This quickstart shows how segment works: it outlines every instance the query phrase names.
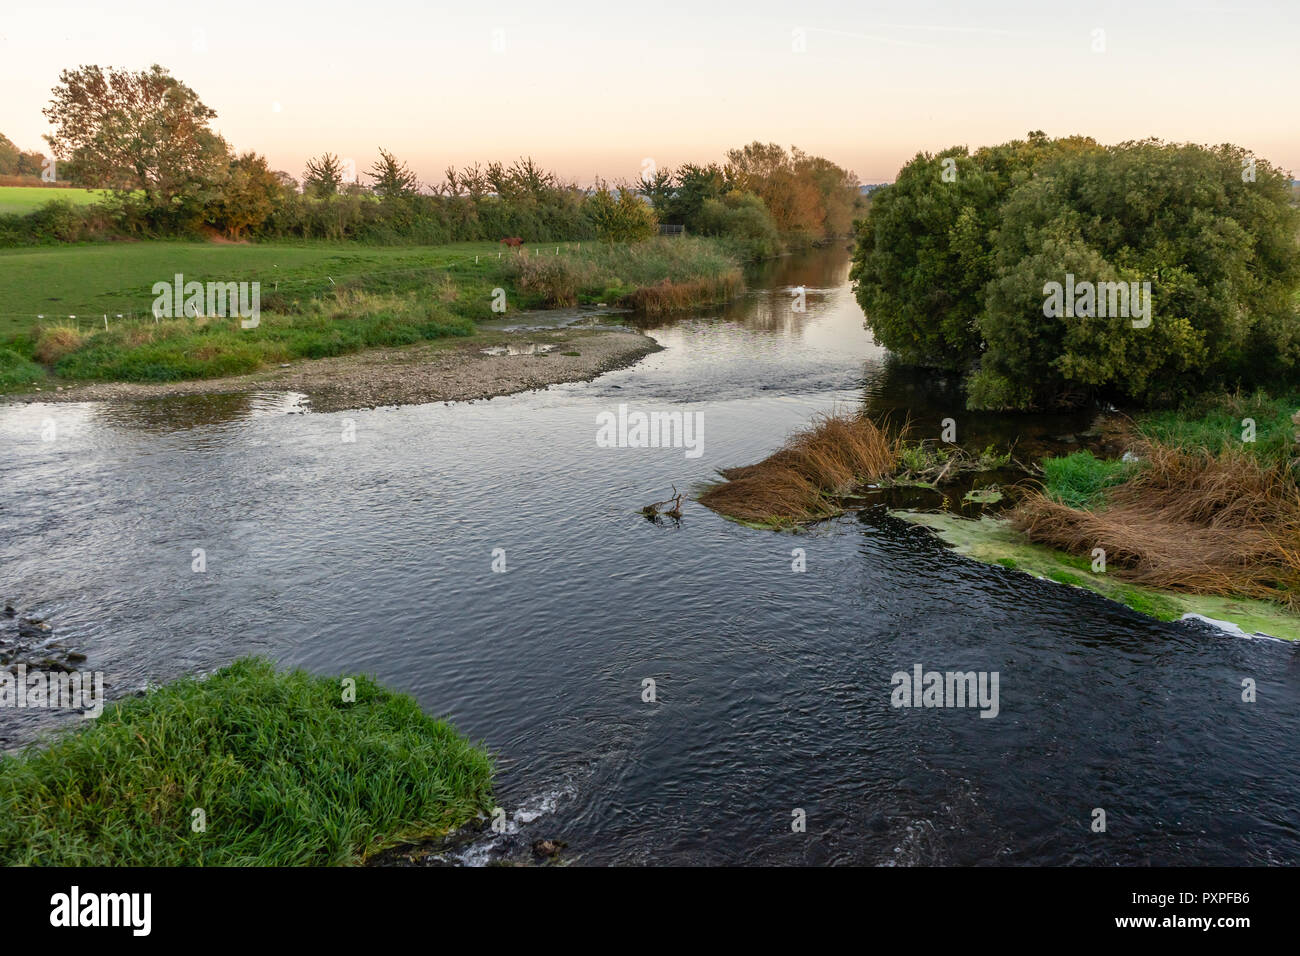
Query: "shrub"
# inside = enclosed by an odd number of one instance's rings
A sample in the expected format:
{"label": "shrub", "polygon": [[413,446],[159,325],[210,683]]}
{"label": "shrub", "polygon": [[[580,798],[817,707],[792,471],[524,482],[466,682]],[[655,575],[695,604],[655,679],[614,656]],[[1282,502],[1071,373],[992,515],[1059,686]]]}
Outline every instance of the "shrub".
{"label": "shrub", "polygon": [[721,199],[709,199],[702,204],[697,229],[701,234],[732,239],[741,244],[749,259],[763,259],[777,255],[781,248],[781,238],[775,221],[760,197],[733,189]]}
{"label": "shrub", "polygon": [[602,181],[586,202],[586,212],[594,226],[597,237],[604,241],[617,242],[633,242],[646,240],[656,235],[658,230],[658,221],[653,209],[646,200],[628,187],[619,188],[617,198]]}
{"label": "shrub", "polygon": [[858,239],[851,276],[868,324],[878,341],[908,363],[951,370],[967,370],[981,353],[981,338],[976,322],[984,307],[985,287],[992,278],[992,238],[1004,198],[1016,184],[1026,181],[1038,166],[1061,153],[1099,149],[1093,140],[1076,137],[1052,141],[1041,133],[1031,133],[1028,139],[969,152],[963,147],[954,147],[935,155],[919,154],[901,169],[895,183],[874,191],[869,215],[858,225]]}
{"label": "shrub", "polygon": [[[1141,142],[1061,158],[1012,192],[1003,205],[994,250],[994,273],[977,326],[984,343],[982,374],[1029,387],[1035,404],[1051,404],[1074,396],[1105,395],[1152,405],[1170,404],[1201,390],[1227,384],[1267,385],[1294,376],[1300,357],[1300,343],[1294,294],[1300,282],[1300,249],[1295,242],[1296,212],[1288,204],[1284,175],[1258,162],[1255,182],[1242,182],[1242,169],[1251,158],[1237,147],[1206,148]],[[1067,273],[1090,282],[1150,283],[1150,325],[1135,328],[1132,316],[1082,318],[1044,317],[1044,284],[1065,281]]]}

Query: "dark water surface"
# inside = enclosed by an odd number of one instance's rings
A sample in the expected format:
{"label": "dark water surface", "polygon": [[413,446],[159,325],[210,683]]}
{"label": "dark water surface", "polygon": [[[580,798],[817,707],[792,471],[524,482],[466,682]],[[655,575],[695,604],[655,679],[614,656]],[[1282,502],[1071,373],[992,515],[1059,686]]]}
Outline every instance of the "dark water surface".
{"label": "dark water surface", "polygon": [[[1007,434],[1007,422],[965,417],[951,388],[893,371],[866,332],[848,287],[846,254],[837,250],[781,261],[733,308],[648,329],[667,350],[594,382],[480,402],[314,415],[293,397],[257,395],[106,404],[0,406],[0,596],[50,623],[119,694],[257,652],[322,673],[372,672],[491,748],[499,757],[498,799],[517,831],[506,840],[480,839],[462,857],[481,862],[543,837],[566,840],[568,857],[588,863],[1299,863],[1300,659],[1291,644],[1229,637],[1199,625],[1160,624],[1090,594],[961,559],[919,531],[872,511],[793,536],[744,529],[689,503],[680,525],[651,523],[635,512],[728,466],[756,462],[813,413],[867,400],[923,420],[949,415],[974,433]],[[892,709],[892,673],[924,669],[999,672],[1000,714],[984,720],[974,708]],[[704,450],[596,447],[596,415],[618,407],[703,413]],[[42,714],[0,712],[0,746],[14,746],[41,730]],[[1021,423],[1048,436],[1084,424],[1064,419]],[[807,313],[790,310],[794,285],[807,286]],[[1257,681],[1258,703],[1241,702],[1242,678]],[[1090,832],[1093,808],[1106,810],[1107,833]],[[207,573],[191,572],[194,548],[206,550]],[[793,548],[806,550],[807,572],[792,572]],[[806,811],[807,833],[791,832],[793,810]],[[656,681],[657,703],[642,702],[644,679]],[[506,573],[491,571],[495,548],[505,549]],[[56,441],[40,440],[47,418],[57,425]]]}

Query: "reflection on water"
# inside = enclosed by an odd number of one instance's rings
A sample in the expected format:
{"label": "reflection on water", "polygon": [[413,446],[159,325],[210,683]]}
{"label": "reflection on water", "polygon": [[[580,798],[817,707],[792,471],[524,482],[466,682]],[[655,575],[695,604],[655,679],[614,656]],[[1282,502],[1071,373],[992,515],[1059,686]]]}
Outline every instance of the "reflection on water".
{"label": "reflection on water", "polygon": [[[648,326],[665,350],[600,379],[492,401],[296,415],[258,399],[156,405],[28,405],[0,407],[0,596],[53,623],[58,637],[106,675],[110,696],[257,652],[322,673],[375,673],[498,754],[498,799],[517,826],[519,847],[540,836],[567,841],[571,857],[587,862],[814,863],[1300,863],[1294,800],[1300,778],[1293,742],[1300,711],[1300,667],[1292,645],[1232,639],[1197,626],[1161,624],[1087,593],[962,560],[919,530],[872,510],[793,535],[746,530],[689,502],[680,524],[647,522],[637,509],[714,477],[716,469],[760,460],[814,413],[866,401],[923,420],[954,416],[960,432],[1006,434],[1007,423],[965,414],[947,384],[894,369],[863,329],[840,249],[775,264],[738,306]],[[961,709],[898,710],[890,707],[891,675],[920,663],[927,669],[1000,672],[1002,709],[995,720]],[[598,448],[595,417],[620,405],[704,414],[704,455],[688,460],[680,448]],[[43,714],[0,713],[0,745],[13,746],[44,727]],[[1260,705],[1239,702],[1241,677],[1257,680]],[[1090,812],[1106,807],[1112,833],[1092,834]],[[466,860],[510,851],[489,836]],[[807,312],[789,312],[791,287],[807,288]],[[1064,435],[1087,422],[1023,422]],[[807,833],[791,833],[792,809],[807,811]],[[493,548],[506,549],[507,573],[492,573]],[[644,679],[657,681],[657,703],[641,701]],[[206,572],[191,571],[194,548],[206,550]],[[355,442],[341,441],[342,418],[355,420]],[[44,420],[56,421],[58,440],[41,441]],[[803,549],[806,571],[793,571],[793,549]]]}
{"label": "reflection on water", "polygon": [[300,393],[286,392],[246,392],[206,395],[187,395],[159,398],[121,400],[87,405],[94,423],[109,427],[124,428],[156,434],[245,421],[261,415],[300,411],[305,407],[306,396]]}

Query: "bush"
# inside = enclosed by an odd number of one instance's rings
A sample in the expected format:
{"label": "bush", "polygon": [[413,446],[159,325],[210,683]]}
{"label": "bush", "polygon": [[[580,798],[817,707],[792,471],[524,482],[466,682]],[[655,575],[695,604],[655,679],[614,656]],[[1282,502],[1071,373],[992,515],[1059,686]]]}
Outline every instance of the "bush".
{"label": "bush", "polygon": [[[1242,170],[1251,157],[1236,147],[1205,148],[1142,142],[1060,159],[1011,193],[1002,208],[994,253],[994,270],[978,325],[984,344],[983,374],[1029,386],[1036,404],[1052,404],[1064,398],[1101,395],[1153,405],[1167,405],[1203,390],[1232,384],[1269,385],[1293,377],[1300,359],[1300,340],[1294,295],[1300,280],[1300,250],[1295,243],[1296,213],[1288,204],[1286,177],[1266,164],[1257,163],[1255,182],[1242,182]],[[1065,281],[1067,274],[1091,282],[1149,283],[1150,325],[1136,328],[1132,315],[1086,318],[1044,317],[1044,284]]]}
{"label": "bush", "polygon": [[720,199],[704,200],[698,219],[697,231],[704,235],[723,237],[734,240],[741,245],[749,259],[771,258],[780,252],[782,244],[776,223],[761,198],[751,193],[733,190]]}
{"label": "bush", "polygon": [[1063,153],[1092,151],[1099,148],[1091,139],[1075,137],[1055,141],[1035,132],[1026,139],[968,153],[964,147],[954,147],[935,155],[919,154],[902,168],[895,183],[874,191],[868,217],[860,222],[851,278],[856,282],[856,294],[876,339],[906,363],[957,371],[967,370],[982,351],[977,321],[984,308],[985,288],[992,277],[992,238],[1004,198],[1015,185],[1027,181],[1039,165]]}
{"label": "bush", "polygon": [[529,295],[537,296],[545,307],[552,308],[569,307],[577,304],[579,291],[583,283],[579,265],[566,258],[522,255],[516,255],[509,268],[519,291]]}
{"label": "bush", "polygon": [[[1300,360],[1296,291],[1300,284],[1300,251],[1295,240],[1299,212],[1289,204],[1289,183],[1280,171],[1232,146],[1211,148],[1146,141],[1103,147],[1088,139],[1051,140],[1033,133],[1029,139],[968,154],[963,148],[917,157],[902,170],[896,183],[875,192],[869,217],[861,223],[852,276],[869,325],[879,341],[906,362],[968,372],[968,404],[974,408],[1015,408],[1076,403],[1094,396],[1164,405],[1201,389],[1227,385],[1267,385],[1293,378]],[[1151,324],[1134,328],[1134,315],[1087,318],[1045,315],[1046,283],[1064,283],[1069,273],[1082,283],[1150,283]]]}
{"label": "bush", "polygon": [[604,183],[599,183],[597,190],[586,199],[586,212],[592,223],[599,239],[611,242],[634,242],[648,240],[658,233],[658,221],[654,211],[648,202],[634,191],[626,187],[619,188],[617,198]]}

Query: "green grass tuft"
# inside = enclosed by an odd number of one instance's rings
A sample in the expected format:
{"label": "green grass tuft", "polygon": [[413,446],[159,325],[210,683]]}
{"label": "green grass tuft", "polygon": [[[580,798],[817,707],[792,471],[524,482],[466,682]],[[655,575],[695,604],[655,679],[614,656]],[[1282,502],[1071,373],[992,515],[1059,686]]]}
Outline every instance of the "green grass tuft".
{"label": "green grass tuft", "polygon": [[[1292,394],[1275,398],[1258,391],[1252,394],[1236,393],[1208,394],[1180,409],[1145,413],[1137,418],[1138,432],[1148,439],[1187,451],[1205,450],[1216,455],[1230,448],[1243,448],[1264,462],[1286,464],[1297,456],[1296,435],[1300,426],[1291,419],[1300,407],[1300,395]],[[1249,436],[1247,420],[1254,421],[1254,441],[1245,441]]]}
{"label": "green grass tuft", "polygon": [[[319,865],[351,863],[399,839],[438,834],[459,826],[491,808],[491,761],[445,722],[425,715],[411,697],[386,690],[368,677],[356,676],[356,702],[344,702],[341,681],[295,671],[278,673],[265,658],[244,658],[204,679],[184,679],[107,707],[99,718],[18,755],[0,757],[0,863],[78,866]],[[207,829],[195,833],[193,810],[203,809]]]}
{"label": "green grass tuft", "polygon": [[45,378],[46,374],[44,368],[28,359],[12,349],[0,347],[0,387],[29,385]]}
{"label": "green grass tuft", "polygon": [[1065,505],[1076,508],[1088,508],[1102,501],[1108,488],[1125,480],[1131,470],[1129,464],[1120,461],[1098,459],[1089,451],[1084,450],[1062,457],[1047,457],[1040,462],[1044,473],[1045,493],[1051,498]]}

